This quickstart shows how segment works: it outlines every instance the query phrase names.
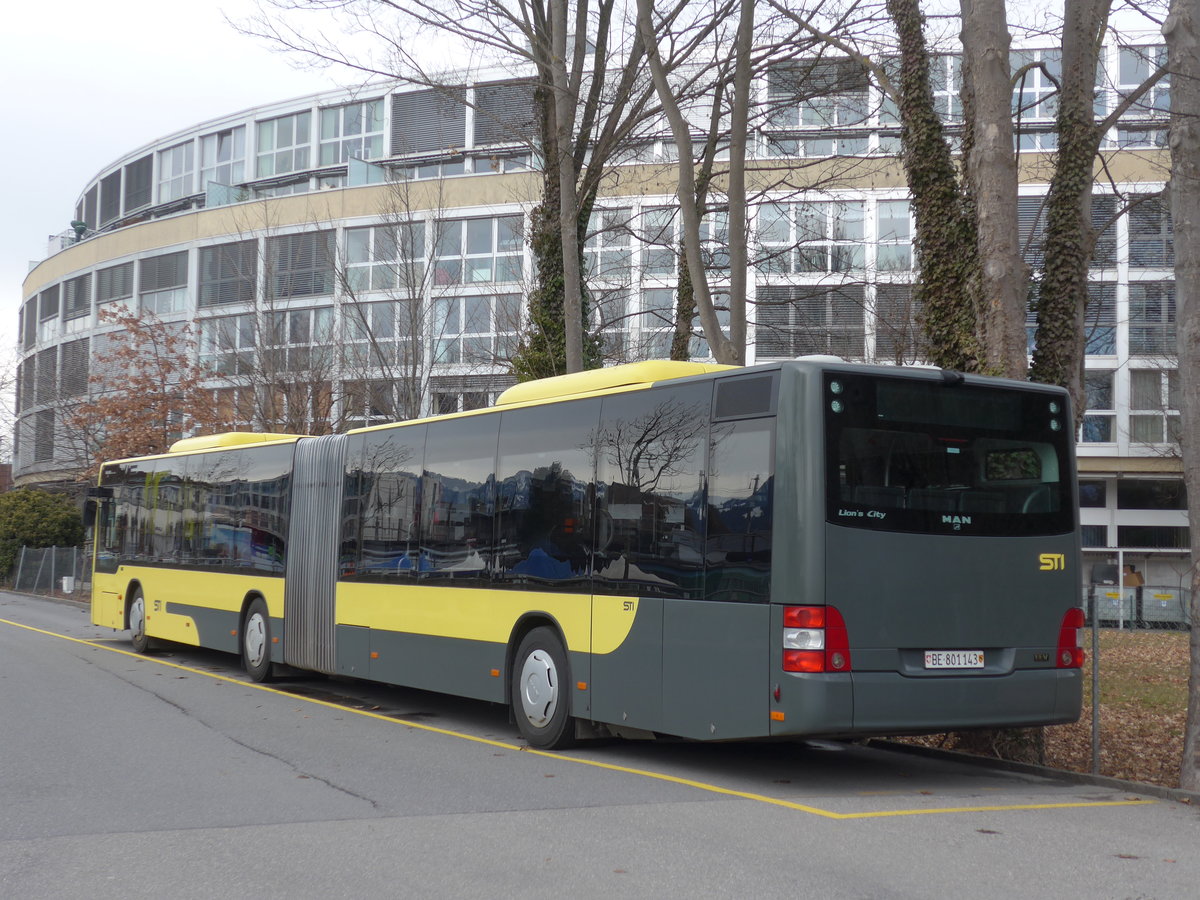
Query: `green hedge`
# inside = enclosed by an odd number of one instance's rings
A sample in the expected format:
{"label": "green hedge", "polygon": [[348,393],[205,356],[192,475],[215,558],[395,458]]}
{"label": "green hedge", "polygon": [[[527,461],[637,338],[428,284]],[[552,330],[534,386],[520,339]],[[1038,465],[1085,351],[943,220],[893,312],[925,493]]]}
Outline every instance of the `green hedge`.
{"label": "green hedge", "polygon": [[76,546],[83,542],[84,534],[79,508],[66,496],[29,489],[18,489],[0,494],[0,574],[6,575],[11,572],[22,546],[37,548],[56,546],[65,547]]}

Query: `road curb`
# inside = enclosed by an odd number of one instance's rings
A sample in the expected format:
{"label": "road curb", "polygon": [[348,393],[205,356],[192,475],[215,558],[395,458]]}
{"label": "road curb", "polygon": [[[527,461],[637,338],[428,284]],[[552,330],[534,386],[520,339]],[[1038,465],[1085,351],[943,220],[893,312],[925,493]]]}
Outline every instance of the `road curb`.
{"label": "road curb", "polygon": [[1200,811],[1200,794],[1180,789],[1039,765],[980,756],[957,751],[896,742],[885,739],[869,739],[867,745],[891,751],[962,763],[975,766],[1043,777],[1075,784],[1092,785],[1137,794],[1147,795],[1193,805]]}

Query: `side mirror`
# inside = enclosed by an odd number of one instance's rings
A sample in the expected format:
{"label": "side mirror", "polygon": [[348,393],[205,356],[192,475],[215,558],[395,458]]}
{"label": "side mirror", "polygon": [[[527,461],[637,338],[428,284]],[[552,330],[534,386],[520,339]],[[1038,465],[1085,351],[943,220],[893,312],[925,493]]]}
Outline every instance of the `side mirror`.
{"label": "side mirror", "polygon": [[95,524],[97,511],[101,504],[111,500],[113,496],[113,488],[94,486],[87,489],[85,496],[85,501],[82,514],[82,519],[85,529]]}

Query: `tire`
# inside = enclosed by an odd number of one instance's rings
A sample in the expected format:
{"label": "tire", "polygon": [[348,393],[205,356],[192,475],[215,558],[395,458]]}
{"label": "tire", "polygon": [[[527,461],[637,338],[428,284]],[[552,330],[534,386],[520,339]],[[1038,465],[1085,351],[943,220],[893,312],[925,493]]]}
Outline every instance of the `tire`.
{"label": "tire", "polygon": [[511,702],[514,716],[521,734],[533,748],[545,750],[560,750],[573,745],[575,738],[574,719],[569,715],[570,697],[570,676],[565,649],[556,632],[549,627],[539,627],[528,633],[521,642],[514,660],[511,676]]}
{"label": "tire", "polygon": [[135,589],[130,601],[128,616],[130,636],[133,652],[141,654],[147,653],[149,647],[149,639],[146,632],[145,599],[141,587]]}
{"label": "tire", "polygon": [[254,682],[262,683],[270,680],[272,671],[271,656],[271,629],[270,620],[265,602],[262,598],[256,598],[250,605],[246,613],[241,631],[242,638],[241,643],[243,664],[246,672]]}

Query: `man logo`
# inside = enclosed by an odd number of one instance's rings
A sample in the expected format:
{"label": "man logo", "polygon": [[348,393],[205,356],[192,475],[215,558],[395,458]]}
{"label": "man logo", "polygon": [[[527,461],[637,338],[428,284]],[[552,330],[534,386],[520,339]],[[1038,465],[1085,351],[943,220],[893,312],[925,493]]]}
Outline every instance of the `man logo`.
{"label": "man logo", "polygon": [[1039,571],[1053,571],[1065,569],[1065,555],[1060,553],[1044,553],[1039,555]]}

